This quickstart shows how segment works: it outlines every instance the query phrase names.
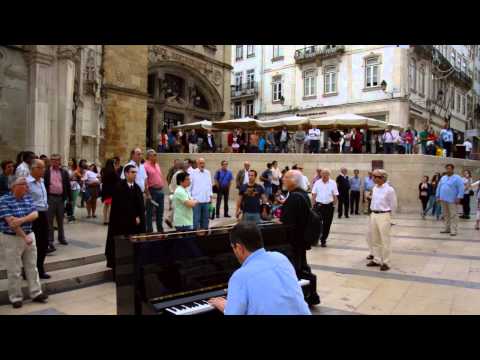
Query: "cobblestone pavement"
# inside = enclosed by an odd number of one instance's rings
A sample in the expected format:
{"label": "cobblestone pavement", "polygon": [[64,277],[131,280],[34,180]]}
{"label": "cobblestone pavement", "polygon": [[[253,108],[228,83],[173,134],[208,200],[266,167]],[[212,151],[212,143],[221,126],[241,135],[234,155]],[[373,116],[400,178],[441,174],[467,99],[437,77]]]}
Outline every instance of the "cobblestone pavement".
{"label": "cobblestone pavement", "polygon": [[[457,237],[440,234],[441,223],[429,217],[423,221],[418,214],[399,214],[394,217],[392,245],[393,249],[390,272],[381,272],[377,269],[367,268],[365,258],[368,254],[365,239],[367,216],[362,215],[339,219],[335,218],[327,248],[315,248],[308,253],[309,262],[317,276],[318,288],[322,301],[321,305],[311,310],[315,314],[480,314],[480,231],[474,230],[474,220],[461,220]],[[0,306],[0,314],[90,314],[103,315],[116,313],[114,284],[111,282],[85,288],[51,295],[48,304],[34,304],[26,301],[23,308],[15,310],[10,306]],[[100,219],[83,219],[85,209],[78,209],[79,220],[76,224],[66,225],[66,233],[70,246],[57,245],[58,251],[47,260],[66,258],[76,255],[103,252],[106,234],[106,228]],[[217,219],[212,225],[233,221],[231,219]],[[235,208],[231,203],[231,215]],[[2,267],[2,258],[0,258],[0,270]]]}

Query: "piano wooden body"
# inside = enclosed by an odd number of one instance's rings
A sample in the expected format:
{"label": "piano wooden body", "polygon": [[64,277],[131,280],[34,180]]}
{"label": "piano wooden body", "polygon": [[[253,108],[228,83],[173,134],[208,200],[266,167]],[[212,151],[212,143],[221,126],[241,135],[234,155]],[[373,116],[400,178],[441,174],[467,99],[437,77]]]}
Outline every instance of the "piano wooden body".
{"label": "piano wooden body", "polygon": [[[156,314],[163,315],[174,315],[221,314],[206,302],[209,298],[227,295],[228,279],[240,266],[231,248],[229,238],[230,226],[190,232],[155,233],[132,236],[120,236],[115,239],[116,266],[115,273],[117,304],[117,314],[124,315]],[[291,226],[276,224],[259,225],[266,250],[282,252],[293,262],[291,240],[296,230]],[[316,279],[314,274],[298,275],[307,303],[316,293]]]}

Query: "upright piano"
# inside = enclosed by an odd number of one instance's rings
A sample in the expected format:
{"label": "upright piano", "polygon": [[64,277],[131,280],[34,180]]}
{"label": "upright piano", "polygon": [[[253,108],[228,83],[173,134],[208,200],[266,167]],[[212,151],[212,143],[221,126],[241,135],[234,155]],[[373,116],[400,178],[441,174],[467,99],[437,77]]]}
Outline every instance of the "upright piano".
{"label": "upright piano", "polygon": [[[227,226],[198,231],[184,232],[157,233],[115,237],[116,266],[115,271],[117,310],[118,315],[136,314],[181,315],[192,315],[203,314],[213,315],[222,314],[207,303],[208,299],[227,295],[228,280],[236,269],[240,267],[230,245],[229,234],[232,226]],[[295,235],[295,229],[291,226],[272,223],[259,225],[266,250],[281,252],[292,261],[291,237]],[[316,297],[316,279],[314,274],[297,275],[307,303],[311,304]]]}

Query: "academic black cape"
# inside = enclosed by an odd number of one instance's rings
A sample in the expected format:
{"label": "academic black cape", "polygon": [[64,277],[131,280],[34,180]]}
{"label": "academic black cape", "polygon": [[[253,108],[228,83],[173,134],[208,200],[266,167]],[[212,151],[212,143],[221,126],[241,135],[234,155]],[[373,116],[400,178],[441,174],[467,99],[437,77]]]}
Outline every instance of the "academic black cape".
{"label": "academic black cape", "polygon": [[[121,180],[117,185],[113,192],[111,209],[106,246],[105,253],[107,261],[107,267],[114,268],[115,262],[115,246],[114,237],[120,235],[126,235],[146,233],[145,222],[145,212],[143,195],[141,190],[136,183],[131,190],[125,180]],[[136,224],[135,218],[140,217],[140,225]]]}

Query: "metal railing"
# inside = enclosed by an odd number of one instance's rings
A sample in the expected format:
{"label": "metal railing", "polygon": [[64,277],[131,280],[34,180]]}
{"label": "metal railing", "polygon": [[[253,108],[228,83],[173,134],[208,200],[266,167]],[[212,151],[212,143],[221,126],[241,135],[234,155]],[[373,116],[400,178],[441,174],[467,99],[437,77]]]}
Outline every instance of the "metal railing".
{"label": "metal railing", "polygon": [[336,56],[344,52],[345,50],[345,45],[325,45],[321,46],[317,45],[313,45],[300,49],[296,50],[294,57],[297,62],[303,62],[320,58],[320,59],[325,58]]}
{"label": "metal railing", "polygon": [[236,85],[232,85],[231,92],[231,97],[234,98],[246,96],[253,96],[257,94],[257,82],[253,81],[254,82],[249,82],[242,84]]}

